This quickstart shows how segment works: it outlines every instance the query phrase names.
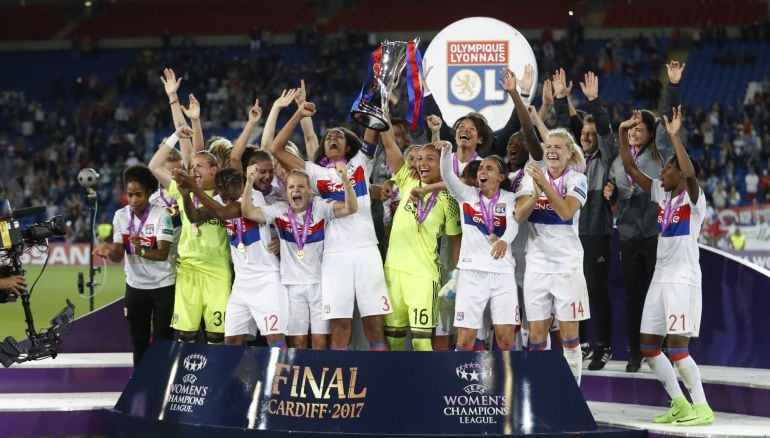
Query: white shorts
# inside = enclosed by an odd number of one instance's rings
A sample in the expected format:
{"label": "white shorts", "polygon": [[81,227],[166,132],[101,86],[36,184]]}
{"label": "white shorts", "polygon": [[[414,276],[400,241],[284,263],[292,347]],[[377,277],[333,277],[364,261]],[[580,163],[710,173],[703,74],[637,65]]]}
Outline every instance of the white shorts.
{"label": "white shorts", "polygon": [[640,331],[642,333],[664,336],[668,334],[685,335],[692,337],[697,337],[699,333],[702,305],[702,292],[699,286],[681,283],[668,283],[655,281],[650,284],[645,301],[642,316]]}
{"label": "white shorts", "polygon": [[329,334],[329,322],[322,319],[322,312],[321,287],[319,283],[313,284],[291,285],[283,285],[287,292],[289,307],[288,336],[298,336],[307,335],[309,330],[311,334]]}
{"label": "white shorts", "polygon": [[454,323],[456,327],[480,329],[484,326],[483,319],[485,307],[489,304],[493,325],[520,324],[519,307],[516,292],[515,275],[463,269],[458,281]]}
{"label": "white shorts", "polygon": [[557,319],[561,321],[578,321],[590,319],[590,310],[586,282],[582,271],[575,271],[567,273],[539,273],[527,271],[525,274],[524,287],[525,304],[528,321],[534,321],[551,320],[551,314],[555,313]]}
{"label": "white shorts", "polygon": [[351,319],[353,315],[354,300],[362,317],[388,314],[392,312],[392,308],[385,281],[382,260],[376,245],[352,249],[342,252],[324,253],[322,264],[322,287],[323,320],[338,319]]}
{"label": "white shorts", "polygon": [[278,273],[260,274],[259,279],[252,282],[253,286],[247,288],[236,285],[233,289],[227,305],[225,317],[225,336],[233,336],[246,334],[255,336],[257,328],[262,335],[286,334],[288,323],[288,300],[284,289],[280,283],[280,277]]}
{"label": "white shorts", "polygon": [[435,336],[450,336],[455,334],[456,330],[453,323],[454,317],[455,304],[456,298],[439,297],[439,316],[438,323],[435,330]]}

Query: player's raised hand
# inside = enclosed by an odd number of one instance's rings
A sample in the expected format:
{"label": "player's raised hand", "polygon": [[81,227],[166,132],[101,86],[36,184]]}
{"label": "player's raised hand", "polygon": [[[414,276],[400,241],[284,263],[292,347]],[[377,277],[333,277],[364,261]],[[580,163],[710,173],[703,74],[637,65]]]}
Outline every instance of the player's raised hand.
{"label": "player's raised hand", "polygon": [[554,98],[563,98],[568,96],[571,92],[573,84],[570,80],[568,85],[566,79],[566,74],[563,68],[558,69],[552,77],[553,83]]}
{"label": "player's raised hand", "polygon": [[627,130],[632,128],[642,122],[641,110],[633,110],[632,114],[630,118],[624,121],[619,125],[619,129]]}
{"label": "player's raised hand", "polygon": [[262,115],[262,109],[259,103],[259,99],[256,99],[254,104],[249,110],[248,117],[248,121],[252,123],[255,123],[259,121]]}
{"label": "player's raised hand", "polygon": [[296,89],[296,93],[294,97],[294,102],[299,106],[303,105],[306,102],[307,94],[306,86],[303,78],[301,81],[300,88]]}
{"label": "player's raised hand", "polygon": [[177,92],[179,88],[182,79],[181,77],[177,78],[173,70],[169,68],[165,68],[163,72],[163,76],[160,77],[161,82],[164,84],[164,89],[166,93],[169,97],[174,96]]}
{"label": "player's raised hand", "polygon": [[554,93],[553,90],[553,84],[550,79],[546,79],[543,84],[542,104],[547,107],[551,107],[553,104]]}
{"label": "player's raised hand", "polygon": [[599,79],[593,72],[589,71],[584,76],[584,82],[580,82],[580,86],[582,90],[588,101],[592,101],[599,97]]}
{"label": "player's raised hand", "polygon": [[188,97],[189,100],[188,107],[181,106],[181,108],[186,117],[192,120],[196,120],[200,118],[200,104],[191,92]]}
{"label": "player's raised hand", "polygon": [[297,112],[304,118],[306,117],[310,117],[314,116],[316,112],[316,105],[310,102],[306,102],[301,106],[299,107]]}
{"label": "player's raised hand", "polygon": [[682,74],[686,64],[681,62],[681,64],[677,61],[673,60],[666,64],[668,77],[671,84],[678,84],[681,80]]}
{"label": "player's raised hand", "polygon": [[521,94],[531,95],[533,84],[534,86],[534,80],[535,70],[533,64],[528,64],[524,66],[524,72],[522,77],[518,80],[518,84],[521,90]]}
{"label": "player's raised hand", "polygon": [[297,94],[297,89],[290,89],[288,90],[283,90],[280,96],[273,102],[273,106],[279,108],[285,108],[289,106],[294,100]]}
{"label": "player's raised hand", "polygon": [[668,134],[672,136],[678,134],[681,128],[682,124],[682,116],[681,105],[672,108],[672,118],[670,121],[664,113],[663,117],[664,121]]}
{"label": "player's raised hand", "polygon": [[439,132],[443,124],[443,120],[438,116],[432,114],[427,116],[426,120],[428,128],[429,128],[430,132]]}

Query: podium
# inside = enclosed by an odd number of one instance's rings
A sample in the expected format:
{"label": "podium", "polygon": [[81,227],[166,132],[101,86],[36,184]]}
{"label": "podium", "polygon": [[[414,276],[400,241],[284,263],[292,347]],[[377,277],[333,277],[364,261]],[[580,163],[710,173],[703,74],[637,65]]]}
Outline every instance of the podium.
{"label": "podium", "polygon": [[[280,436],[303,437],[326,436],[454,436],[547,434],[560,435],[567,433],[606,437],[607,431],[599,431],[576,383],[560,352],[387,352],[289,350],[176,343],[159,340],[151,345],[107,419],[110,436],[200,436]],[[640,436],[628,430],[626,436]]]}

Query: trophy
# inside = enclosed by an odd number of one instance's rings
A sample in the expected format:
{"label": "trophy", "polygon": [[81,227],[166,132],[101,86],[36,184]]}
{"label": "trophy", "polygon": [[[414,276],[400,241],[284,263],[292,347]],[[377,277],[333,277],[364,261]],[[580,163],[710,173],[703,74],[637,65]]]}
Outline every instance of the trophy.
{"label": "trophy", "polygon": [[407,113],[407,120],[411,122],[413,130],[421,123],[422,103],[422,89],[421,85],[422,69],[421,56],[418,47],[419,37],[412,41],[400,41],[390,42],[386,40],[372,53],[367,78],[358,97],[351,108],[351,117],[357,122],[376,131],[386,131],[389,127],[389,96],[392,90],[397,85],[401,72],[407,67],[407,84],[409,96],[409,109]]}

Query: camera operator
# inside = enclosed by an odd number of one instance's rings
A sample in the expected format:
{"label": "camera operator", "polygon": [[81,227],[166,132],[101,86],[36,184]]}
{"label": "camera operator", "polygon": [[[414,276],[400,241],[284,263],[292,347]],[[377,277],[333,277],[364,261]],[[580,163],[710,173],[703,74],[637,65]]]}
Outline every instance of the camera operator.
{"label": "camera operator", "polygon": [[0,279],[0,303],[7,302],[9,298],[14,299],[22,293],[26,291],[27,284],[26,279],[23,275],[12,275]]}
{"label": "camera operator", "polygon": [[134,366],[138,364],[151,340],[159,338],[173,339],[173,331],[170,326],[174,303],[175,272],[171,263],[168,259],[174,231],[171,219],[164,207],[150,203],[150,196],[158,186],[158,181],[145,165],[136,165],[126,169],[124,173],[124,185],[129,205],[117,211],[113,221],[113,244],[101,241],[94,251],[95,255],[118,262],[125,258],[126,286],[125,308],[134,350]]}

